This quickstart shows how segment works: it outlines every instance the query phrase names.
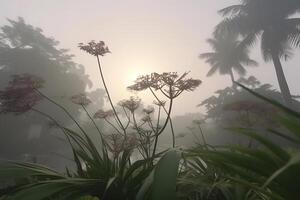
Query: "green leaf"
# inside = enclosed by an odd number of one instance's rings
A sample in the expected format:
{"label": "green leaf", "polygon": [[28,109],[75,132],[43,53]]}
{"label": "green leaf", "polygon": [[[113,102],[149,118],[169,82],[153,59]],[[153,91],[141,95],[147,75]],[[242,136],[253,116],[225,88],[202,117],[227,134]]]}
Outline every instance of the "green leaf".
{"label": "green leaf", "polygon": [[135,200],[143,200],[147,199],[156,200],[161,200],[165,199],[168,200],[172,200],[176,199],[176,185],[179,163],[179,157],[175,151],[169,151],[159,160],[155,168],[145,180],[138,193]]}
{"label": "green leaf", "polygon": [[288,168],[292,166],[293,165],[299,164],[300,162],[300,153],[296,153],[298,154],[293,155],[288,163],[287,163],[282,167],[273,173],[264,184],[262,187],[263,188],[264,188],[270,184],[273,180],[285,171],[289,169]]}
{"label": "green leaf", "polygon": [[146,197],[148,192],[149,192],[150,189],[154,179],[154,172],[153,170],[150,174],[145,180],[143,184],[139,190],[136,197],[136,200],[143,200],[147,199]]}
{"label": "green leaf", "polygon": [[231,128],[233,129],[228,129],[233,131],[247,136],[259,142],[263,145],[269,150],[282,161],[284,161],[284,162],[289,160],[290,156],[286,151],[279,146],[280,145],[275,144],[266,138],[254,132],[255,131],[251,129],[237,128]]}
{"label": "green leaf", "polygon": [[176,183],[178,171],[179,161],[179,157],[175,151],[171,151],[167,153],[160,159],[160,160],[157,165],[154,172],[154,177],[152,187],[151,196],[151,200],[175,200],[176,198]]}
{"label": "green leaf", "polygon": [[282,125],[286,128],[293,134],[298,138],[298,144],[300,144],[299,140],[300,138],[300,126],[299,122],[300,123],[299,119],[294,118],[294,117],[289,116],[287,117],[280,117],[279,121],[281,125]]}
{"label": "green leaf", "polygon": [[289,108],[274,100],[268,98],[255,92],[241,84],[237,82],[233,82],[236,84],[241,87],[247,91],[260,99],[261,99],[273,105],[278,108],[279,108],[285,112],[286,113],[297,118],[300,118],[300,113],[293,110]]}
{"label": "green leaf", "polygon": [[23,200],[42,200],[66,189],[71,186],[61,183],[49,183],[47,184],[36,184],[25,186],[28,188],[23,189],[18,192],[14,193],[16,194],[12,196],[14,199]]}

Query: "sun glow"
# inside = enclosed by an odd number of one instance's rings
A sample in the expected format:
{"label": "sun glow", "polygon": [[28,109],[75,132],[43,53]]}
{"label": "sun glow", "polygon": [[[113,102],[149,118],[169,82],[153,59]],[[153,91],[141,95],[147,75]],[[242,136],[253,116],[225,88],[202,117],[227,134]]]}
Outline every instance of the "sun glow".
{"label": "sun glow", "polygon": [[127,74],[125,82],[129,85],[133,84],[136,79],[140,76],[145,75],[149,73],[149,68],[144,66],[138,66],[134,67],[128,68]]}

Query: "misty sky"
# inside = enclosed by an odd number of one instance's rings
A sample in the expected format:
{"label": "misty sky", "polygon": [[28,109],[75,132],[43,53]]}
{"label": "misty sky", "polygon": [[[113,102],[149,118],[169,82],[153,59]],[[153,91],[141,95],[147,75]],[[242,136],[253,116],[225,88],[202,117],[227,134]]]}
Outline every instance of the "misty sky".
{"label": "misty sky", "polygon": [[[215,25],[220,21],[221,17],[217,14],[217,10],[239,1],[233,0],[151,0],[121,0],[117,1],[91,0],[82,1],[76,0],[1,0],[0,15],[0,26],[7,24],[6,18],[15,19],[19,16],[24,18],[27,23],[43,29],[46,36],[51,36],[61,42],[60,48],[69,48],[76,56],[74,60],[78,63],[83,64],[94,82],[94,88],[102,86],[99,77],[95,58],[80,51],[77,47],[78,42],[87,42],[91,40],[104,40],[113,53],[102,58],[104,71],[114,102],[132,95],[126,89],[138,75],[153,72],[175,71],[180,72],[191,71],[191,75],[202,80],[203,84],[193,93],[183,95],[176,101],[174,114],[182,114],[190,112],[204,111],[195,106],[218,89],[231,85],[229,77],[216,75],[212,77],[205,77],[209,67],[203,60],[198,59],[199,54],[211,50],[204,40],[210,37]],[[274,69],[272,63],[267,64],[262,61],[259,48],[252,49],[252,58],[259,62],[261,66],[248,69],[248,75],[255,75],[262,83],[270,83],[277,88],[278,86]],[[293,94],[300,94],[300,83],[299,79],[300,65],[300,52],[298,49],[290,62],[283,62],[285,74]],[[139,95],[148,102],[153,101],[145,95]]]}

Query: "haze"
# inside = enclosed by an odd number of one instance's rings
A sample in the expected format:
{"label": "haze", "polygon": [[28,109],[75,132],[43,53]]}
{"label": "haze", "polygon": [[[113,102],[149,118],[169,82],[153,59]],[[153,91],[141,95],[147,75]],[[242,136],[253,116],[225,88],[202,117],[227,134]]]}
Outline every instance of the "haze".
{"label": "haze", "polygon": [[[43,29],[45,35],[53,37],[61,42],[60,47],[69,48],[76,56],[74,60],[84,66],[94,83],[94,88],[102,87],[98,78],[97,66],[94,58],[81,52],[77,47],[78,42],[86,42],[92,39],[105,41],[111,50],[113,54],[105,56],[102,60],[109,87],[112,91],[114,102],[133,94],[127,92],[126,87],[132,83],[138,75],[154,72],[176,71],[181,72],[190,71],[193,76],[200,79],[204,82],[195,93],[185,95],[177,101],[174,114],[182,114],[202,110],[194,107],[217,89],[231,84],[227,77],[218,75],[207,78],[206,74],[209,68],[205,62],[199,59],[198,55],[210,49],[205,40],[210,37],[215,26],[221,19],[217,12],[221,8],[237,2],[216,0],[206,1],[191,0],[187,1],[174,1],[170,0],[160,1],[131,0],[121,1],[91,1],[54,0],[50,1],[30,0],[25,1],[11,0],[2,0],[0,10],[1,16],[0,21],[1,25],[7,24],[6,18],[15,19],[19,16],[24,18],[27,23]],[[274,70],[271,64],[264,63],[261,59],[259,48],[252,50],[254,59],[260,62],[259,69],[248,68],[248,75],[255,75],[262,83],[270,83],[276,88],[278,87]],[[300,72],[296,63],[300,61],[299,54],[289,62],[284,64],[284,70],[293,95],[299,93],[300,83],[297,79]],[[152,102],[146,95],[142,95],[143,101]]]}

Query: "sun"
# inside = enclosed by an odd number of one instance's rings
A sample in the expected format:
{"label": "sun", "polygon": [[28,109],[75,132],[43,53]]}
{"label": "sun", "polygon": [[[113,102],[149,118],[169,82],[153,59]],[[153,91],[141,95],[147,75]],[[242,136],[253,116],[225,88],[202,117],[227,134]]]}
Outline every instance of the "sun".
{"label": "sun", "polygon": [[148,68],[144,66],[134,66],[136,67],[132,67],[128,68],[127,74],[126,77],[126,83],[130,85],[131,84],[133,84],[136,79],[140,76],[145,75],[149,73],[149,68]]}

